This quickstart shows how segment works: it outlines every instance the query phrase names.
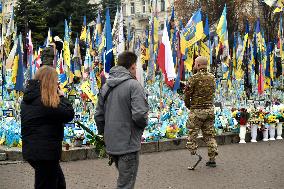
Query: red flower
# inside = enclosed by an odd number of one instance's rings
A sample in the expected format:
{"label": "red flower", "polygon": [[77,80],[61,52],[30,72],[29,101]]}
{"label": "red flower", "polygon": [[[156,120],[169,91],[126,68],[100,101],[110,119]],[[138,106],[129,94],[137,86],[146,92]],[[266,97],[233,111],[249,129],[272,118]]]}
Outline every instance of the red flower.
{"label": "red flower", "polygon": [[248,120],[244,117],[241,117],[240,120],[240,125],[246,125]]}
{"label": "red flower", "polygon": [[81,96],[82,100],[87,101],[89,99],[87,95],[88,94],[83,93],[79,96]]}

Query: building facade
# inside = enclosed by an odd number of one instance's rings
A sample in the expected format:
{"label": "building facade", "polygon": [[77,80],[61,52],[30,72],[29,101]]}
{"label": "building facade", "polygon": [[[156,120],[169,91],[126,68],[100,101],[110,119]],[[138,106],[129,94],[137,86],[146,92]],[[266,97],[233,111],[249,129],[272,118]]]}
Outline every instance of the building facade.
{"label": "building facade", "polygon": [[[143,33],[148,26],[151,15],[150,5],[153,0],[121,0],[121,5],[123,10],[123,14],[126,24],[129,20],[131,24],[131,26],[135,31],[136,35],[139,35]],[[167,12],[169,13],[170,11],[170,7],[173,0],[155,0],[153,1],[158,3],[152,8],[156,10],[159,22],[160,22],[160,30],[162,30],[164,25],[164,22]],[[101,2],[101,0],[90,0],[90,4],[91,3],[97,4]]]}
{"label": "building facade", "polygon": [[[128,17],[131,22],[131,27],[136,29],[135,30],[136,34],[139,35],[143,33],[148,26],[149,24],[149,20],[151,16],[150,0],[121,0],[121,5],[123,9],[123,14],[126,20]],[[156,6],[153,7],[153,10],[156,10],[159,22],[159,29],[162,30],[164,26],[164,21],[167,15],[170,11],[170,4],[169,0],[158,0],[155,2],[157,2]]]}

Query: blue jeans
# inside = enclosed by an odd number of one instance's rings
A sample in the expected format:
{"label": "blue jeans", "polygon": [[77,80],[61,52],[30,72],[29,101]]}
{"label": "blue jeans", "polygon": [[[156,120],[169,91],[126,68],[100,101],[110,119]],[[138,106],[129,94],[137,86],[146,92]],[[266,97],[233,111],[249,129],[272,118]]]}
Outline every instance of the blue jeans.
{"label": "blue jeans", "polygon": [[118,169],[119,175],[117,182],[117,189],[133,189],[135,184],[137,174],[138,170],[139,162],[139,152],[135,152],[131,153],[122,155],[112,155],[113,160],[115,163],[116,168]]}

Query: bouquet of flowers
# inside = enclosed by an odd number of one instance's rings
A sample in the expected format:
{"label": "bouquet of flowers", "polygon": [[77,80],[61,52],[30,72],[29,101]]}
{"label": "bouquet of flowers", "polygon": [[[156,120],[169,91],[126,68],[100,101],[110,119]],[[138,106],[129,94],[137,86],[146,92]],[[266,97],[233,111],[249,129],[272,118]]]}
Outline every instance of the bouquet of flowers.
{"label": "bouquet of flowers", "polygon": [[168,126],[166,130],[166,137],[170,139],[177,138],[177,136],[179,132],[180,128],[179,130],[179,126],[178,128],[177,125],[170,125],[172,126]]}
{"label": "bouquet of flowers", "polygon": [[277,123],[278,119],[277,121],[277,116],[274,114],[267,114],[265,121],[265,122],[270,124],[273,123]]}
{"label": "bouquet of flowers", "polygon": [[248,109],[242,108],[240,110],[232,109],[232,117],[233,117],[237,120],[239,125],[247,125],[248,121],[250,117],[250,113],[246,110]]}
{"label": "bouquet of flowers", "polygon": [[249,121],[251,124],[259,124],[264,122],[264,120],[265,112],[261,109],[254,109],[252,110],[250,116],[251,114]]}

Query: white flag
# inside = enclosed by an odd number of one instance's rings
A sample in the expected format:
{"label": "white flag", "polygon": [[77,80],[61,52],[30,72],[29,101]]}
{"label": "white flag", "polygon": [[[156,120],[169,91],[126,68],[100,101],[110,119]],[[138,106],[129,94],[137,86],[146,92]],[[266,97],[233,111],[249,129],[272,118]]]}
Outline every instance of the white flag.
{"label": "white flag", "polygon": [[167,25],[165,20],[163,34],[162,38],[162,42],[165,47],[165,68],[168,80],[172,80],[176,78],[176,75],[174,65],[171,46],[167,29]]}
{"label": "white flag", "polygon": [[117,51],[117,55],[118,55],[123,52],[125,51],[125,43],[123,29],[123,14],[122,9],[121,7],[120,16],[119,25],[118,42]]}
{"label": "white flag", "polygon": [[144,88],[144,79],[143,70],[141,62],[141,52],[140,52],[138,57],[136,69],[136,77],[138,81],[139,81],[143,88]]}

